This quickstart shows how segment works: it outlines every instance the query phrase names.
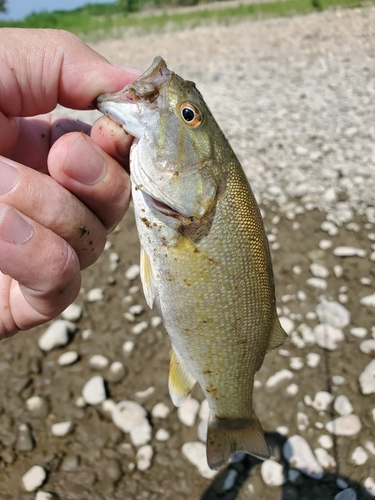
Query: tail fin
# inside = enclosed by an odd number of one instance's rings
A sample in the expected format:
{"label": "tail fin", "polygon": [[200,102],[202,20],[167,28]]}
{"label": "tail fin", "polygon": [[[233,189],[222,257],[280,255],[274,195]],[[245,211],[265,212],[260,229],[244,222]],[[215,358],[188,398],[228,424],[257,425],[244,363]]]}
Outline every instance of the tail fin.
{"label": "tail fin", "polygon": [[270,451],[265,439],[261,425],[257,416],[253,413],[250,419],[225,419],[221,420],[217,418],[210,421],[208,426],[207,443],[207,458],[208,464],[211,469],[219,469],[227,463],[232,454],[238,451],[242,451],[263,460],[270,458]]}

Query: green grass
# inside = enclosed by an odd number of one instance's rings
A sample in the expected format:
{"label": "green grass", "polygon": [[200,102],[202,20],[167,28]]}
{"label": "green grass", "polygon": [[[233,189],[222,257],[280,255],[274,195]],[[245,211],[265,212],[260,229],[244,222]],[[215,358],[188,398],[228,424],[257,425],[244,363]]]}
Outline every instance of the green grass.
{"label": "green grass", "polygon": [[[223,23],[239,20],[250,16],[254,18],[288,16],[299,14],[307,14],[313,11],[337,7],[348,8],[360,7],[364,5],[375,4],[375,0],[366,1],[354,0],[290,0],[259,4],[243,5],[221,9],[211,9],[208,2],[206,9],[195,12],[183,12],[167,13],[162,11],[157,15],[147,15],[147,10],[142,16],[129,13],[129,10],[136,10],[146,0],[122,0],[113,4],[89,4],[81,8],[70,11],[56,11],[52,13],[45,13],[31,14],[22,21],[16,21],[10,22],[0,21],[0,27],[51,28],[56,28],[68,30],[84,38],[97,39],[121,35],[126,28],[134,28],[139,32],[161,31],[166,28],[189,26],[194,26],[212,21]],[[166,2],[172,0],[158,0],[158,4],[167,7]],[[183,0],[186,4],[190,0]]]}

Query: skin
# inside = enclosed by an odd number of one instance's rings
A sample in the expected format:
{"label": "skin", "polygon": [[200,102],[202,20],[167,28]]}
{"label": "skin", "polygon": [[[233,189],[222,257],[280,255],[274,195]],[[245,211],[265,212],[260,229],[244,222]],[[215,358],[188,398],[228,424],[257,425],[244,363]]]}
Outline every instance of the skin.
{"label": "skin", "polygon": [[26,30],[2,28],[0,32],[0,190],[0,339],[51,320],[63,311],[76,297],[80,288],[82,270],[96,261],[104,247],[107,235],[118,223],[126,211],[130,197],[130,183],[127,171],[129,151],[133,137],[124,135],[122,128],[103,116],[93,127],[89,138],[90,127],[83,123],[48,114],[57,104],[76,109],[91,109],[95,98],[101,93],[118,91],[139,76],[137,70],[115,68],[71,33],[55,30]]}

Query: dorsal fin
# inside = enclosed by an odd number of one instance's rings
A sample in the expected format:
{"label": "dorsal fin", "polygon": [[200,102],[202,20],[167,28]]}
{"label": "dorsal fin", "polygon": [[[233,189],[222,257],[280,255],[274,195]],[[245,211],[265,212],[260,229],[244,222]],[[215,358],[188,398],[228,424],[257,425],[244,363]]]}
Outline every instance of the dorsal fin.
{"label": "dorsal fin", "polygon": [[278,318],[276,316],[273,326],[270,337],[268,346],[267,351],[268,352],[282,345],[283,343],[286,339],[288,337],[286,333],[283,329],[280,323]]}
{"label": "dorsal fin", "polygon": [[181,406],[190,393],[196,381],[194,377],[189,372],[185,366],[183,361],[181,358],[172,347],[170,354],[169,388],[170,396],[174,405],[178,407]]}
{"label": "dorsal fin", "polygon": [[146,302],[151,309],[156,295],[154,285],[152,270],[150,261],[148,256],[142,246],[141,248],[140,255],[140,275],[143,287]]}

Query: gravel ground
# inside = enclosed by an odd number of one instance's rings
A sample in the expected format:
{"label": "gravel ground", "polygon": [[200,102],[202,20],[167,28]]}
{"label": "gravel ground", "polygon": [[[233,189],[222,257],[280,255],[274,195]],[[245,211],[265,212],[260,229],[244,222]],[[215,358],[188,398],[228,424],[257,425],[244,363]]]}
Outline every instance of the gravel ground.
{"label": "gravel ground", "polygon": [[[197,387],[182,413],[173,408],[167,389],[169,342],[161,325],[145,304],[136,270],[139,248],[131,209],[109,240],[110,244],[96,265],[85,272],[77,309],[66,313],[75,324],[61,324],[54,340],[44,336],[46,325],[2,342],[0,353],[0,454],[0,500],[94,499],[311,500],[368,499],[375,495],[375,344],[375,211],[372,197],[375,190],[375,7],[358,10],[319,13],[301,17],[244,22],[227,26],[214,26],[96,43],[93,47],[115,63],[146,69],[157,54],[164,56],[170,68],[197,84],[241,160],[262,208],[273,255],[278,305],[290,337],[282,348],[268,355],[257,377],[254,405],[273,451],[273,459],[264,464],[247,457],[232,464],[214,478],[199,462],[198,468],[185,457],[190,449],[201,452],[197,431],[202,436],[205,408],[196,416],[203,395]],[[124,400],[138,402],[147,412],[132,405],[137,429],[123,433]]]}

